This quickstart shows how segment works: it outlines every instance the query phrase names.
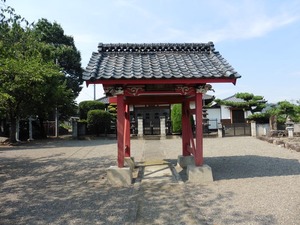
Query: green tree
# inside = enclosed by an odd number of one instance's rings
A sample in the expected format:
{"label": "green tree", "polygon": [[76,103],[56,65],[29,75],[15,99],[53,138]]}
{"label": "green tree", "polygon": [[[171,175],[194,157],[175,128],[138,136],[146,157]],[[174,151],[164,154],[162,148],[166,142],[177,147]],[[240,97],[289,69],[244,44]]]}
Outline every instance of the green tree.
{"label": "green tree", "polygon": [[88,101],[83,101],[79,103],[79,111],[80,119],[82,120],[86,120],[87,118],[88,112],[91,110],[96,110],[94,109],[103,110],[105,109],[105,104],[101,102],[90,100]]}
{"label": "green tree", "polygon": [[247,119],[248,120],[256,121],[258,123],[269,123],[270,113],[268,112],[264,112],[266,113],[261,113],[253,114],[248,116]]}
{"label": "green tree", "polygon": [[279,102],[278,102],[275,108],[272,112],[273,114],[277,115],[277,119],[279,123],[284,124],[289,116],[293,121],[297,122],[298,120],[297,110],[297,106],[294,104],[288,101],[281,101]]}
{"label": "green tree", "polygon": [[171,112],[171,116],[172,128],[173,132],[178,133],[182,131],[182,108],[181,104],[174,104],[173,106],[172,104]]}
{"label": "green tree", "polygon": [[65,34],[63,29],[57,22],[51,23],[46,19],[42,17],[33,27],[33,32],[37,35],[37,39],[41,41],[51,45],[52,47],[50,52],[46,50],[42,51],[43,57],[50,59],[57,63],[63,70],[68,87],[73,90],[75,98],[77,97],[82,88],[80,85],[82,84],[82,74],[83,70],[81,67],[81,56],[75,45],[73,37]]}
{"label": "green tree", "polygon": [[93,131],[98,137],[100,133],[104,133],[107,134],[108,130],[109,132],[111,121],[111,114],[108,112],[103,110],[99,110],[97,109],[95,110],[90,110],[87,115],[87,127],[92,131]]}
{"label": "green tree", "polygon": [[60,107],[65,104],[72,104],[72,100],[75,96],[68,89],[65,82],[63,82],[64,77],[60,67],[51,60],[46,60],[40,52],[46,51],[51,52],[52,46],[36,39],[36,35],[32,31],[31,25],[23,18],[15,13],[13,8],[4,5],[5,0],[1,0],[3,6],[0,12],[0,102],[1,114],[7,116],[11,123],[10,135],[10,139],[13,143],[15,140],[16,122],[18,118],[25,118],[32,115],[39,115],[39,118],[44,116],[47,111]]}
{"label": "green tree", "polygon": [[295,104],[292,103],[288,101],[281,101],[276,104],[271,105],[271,106],[266,112],[259,114],[254,114],[248,117],[248,119],[253,119],[259,122],[263,122],[265,123],[269,122],[269,119],[271,116],[276,118],[276,122],[279,124],[284,125],[287,120],[288,117],[290,117],[292,121],[296,122],[300,122],[300,110],[299,103]]}
{"label": "green tree", "polygon": [[256,112],[261,112],[266,106],[266,101],[263,96],[257,96],[251,93],[236,93],[235,96],[236,98],[244,100],[242,101],[237,102],[235,101],[230,101],[217,99],[215,100],[218,104],[223,105],[230,106],[234,108],[242,109],[245,111],[249,111],[253,114]]}
{"label": "green tree", "polygon": [[300,100],[297,100],[296,103],[296,121],[299,122],[300,120]]}

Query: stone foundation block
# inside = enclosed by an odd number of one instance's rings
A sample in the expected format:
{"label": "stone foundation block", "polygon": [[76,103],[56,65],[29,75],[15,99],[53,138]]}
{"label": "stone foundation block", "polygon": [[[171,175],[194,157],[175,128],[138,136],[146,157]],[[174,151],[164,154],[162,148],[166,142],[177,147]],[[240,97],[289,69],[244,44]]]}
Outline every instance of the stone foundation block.
{"label": "stone foundation block", "polygon": [[185,156],[179,155],[178,158],[178,164],[181,168],[185,168],[189,165],[195,165],[195,163],[194,156]]}
{"label": "stone foundation block", "polygon": [[199,166],[191,165],[187,166],[187,171],[188,181],[192,183],[201,184],[206,184],[214,181],[213,180],[212,170],[210,166],[203,164],[205,165]]}
{"label": "stone foundation block", "polygon": [[109,183],[114,186],[127,186],[131,185],[132,181],[132,172],[130,168],[128,167],[126,167],[120,168],[116,166],[112,166],[107,169],[107,178]]}

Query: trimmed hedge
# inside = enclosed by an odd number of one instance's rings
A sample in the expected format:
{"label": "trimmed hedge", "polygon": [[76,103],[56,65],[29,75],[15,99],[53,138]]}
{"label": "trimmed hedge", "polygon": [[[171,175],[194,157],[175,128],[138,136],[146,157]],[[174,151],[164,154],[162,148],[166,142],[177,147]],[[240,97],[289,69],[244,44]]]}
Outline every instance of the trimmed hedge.
{"label": "trimmed hedge", "polygon": [[174,104],[173,106],[172,104],[171,113],[172,129],[173,132],[176,133],[181,133],[182,131],[182,108],[181,104]]}
{"label": "trimmed hedge", "polygon": [[87,115],[87,126],[92,132],[98,136],[99,136],[100,133],[104,133],[107,134],[110,128],[111,120],[111,115],[109,112],[102,110],[90,110]]}
{"label": "trimmed hedge", "polygon": [[86,120],[87,118],[88,112],[91,110],[104,110],[105,108],[105,104],[101,102],[95,101],[83,101],[79,103],[79,111],[80,119],[82,120]]}

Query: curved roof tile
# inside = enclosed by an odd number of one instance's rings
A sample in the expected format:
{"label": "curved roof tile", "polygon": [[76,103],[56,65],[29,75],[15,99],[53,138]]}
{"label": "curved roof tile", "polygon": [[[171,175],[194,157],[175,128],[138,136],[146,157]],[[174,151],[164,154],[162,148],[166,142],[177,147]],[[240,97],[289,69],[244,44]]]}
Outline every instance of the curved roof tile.
{"label": "curved roof tile", "polygon": [[93,52],[90,60],[83,74],[83,80],[108,79],[145,79],[154,78],[158,79],[185,78],[187,79],[192,78],[237,78],[241,77],[215,49],[213,43],[173,43],[153,44],[104,44],[100,43],[98,46],[98,52]]}

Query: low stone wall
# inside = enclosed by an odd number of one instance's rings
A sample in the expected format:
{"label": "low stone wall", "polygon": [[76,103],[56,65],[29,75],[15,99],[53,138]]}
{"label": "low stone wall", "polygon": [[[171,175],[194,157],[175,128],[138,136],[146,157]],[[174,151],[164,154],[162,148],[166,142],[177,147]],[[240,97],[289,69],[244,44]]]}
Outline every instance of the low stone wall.
{"label": "low stone wall", "polygon": [[300,139],[299,137],[295,138],[280,138],[264,136],[258,136],[257,138],[261,140],[266,141],[268,142],[279,146],[282,147],[300,152]]}
{"label": "low stone wall", "polygon": [[300,123],[295,123],[294,126],[294,132],[296,133],[300,133]]}
{"label": "low stone wall", "polygon": [[269,133],[270,129],[270,125],[268,124],[257,124],[256,127],[256,132],[257,136],[265,136]]}

